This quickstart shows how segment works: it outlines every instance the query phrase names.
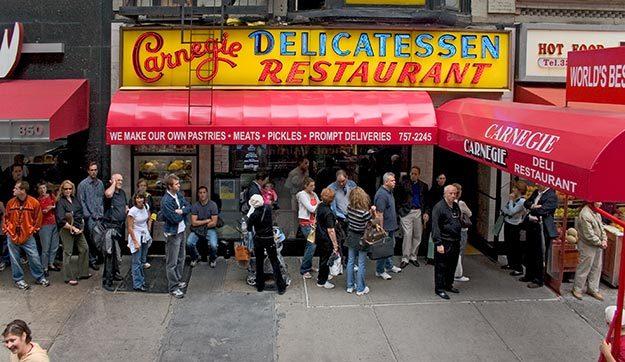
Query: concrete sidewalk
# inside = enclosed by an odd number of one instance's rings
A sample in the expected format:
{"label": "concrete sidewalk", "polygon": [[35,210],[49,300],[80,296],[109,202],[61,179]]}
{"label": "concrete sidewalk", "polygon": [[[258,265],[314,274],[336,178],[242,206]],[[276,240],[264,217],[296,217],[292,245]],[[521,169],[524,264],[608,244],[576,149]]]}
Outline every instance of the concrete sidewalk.
{"label": "concrete sidewalk", "polygon": [[[211,270],[205,262],[194,268],[187,295],[182,301],[163,294],[111,293],[101,289],[99,275],[74,287],[66,286],[58,273],[53,273],[51,287],[34,286],[28,291],[19,291],[12,286],[9,269],[0,274],[0,324],[19,317],[30,323],[36,340],[49,350],[53,361],[207,361],[246,361],[250,360],[313,361],[340,360],[355,361],[458,361],[493,361],[512,360],[535,361],[588,361],[597,359],[599,341],[606,328],[603,322],[603,308],[614,300],[616,291],[606,289],[607,301],[603,303],[587,298],[580,302],[567,295],[559,297],[546,288],[529,289],[483,256],[467,256],[463,263],[471,282],[455,284],[462,293],[452,294],[449,302],[433,294],[433,267],[422,265],[419,269],[410,265],[401,274],[393,274],[393,280],[385,281],[373,276],[373,262],[368,263],[367,281],[372,293],[362,297],[346,293],[344,276],[335,277],[336,288],[332,290],[318,288],[314,280],[305,280],[298,276],[300,258],[288,258],[293,283],[283,297],[271,292],[258,293],[244,282],[245,272],[232,260],[219,260],[217,268]],[[9,357],[7,351],[1,350],[0,359]]]}

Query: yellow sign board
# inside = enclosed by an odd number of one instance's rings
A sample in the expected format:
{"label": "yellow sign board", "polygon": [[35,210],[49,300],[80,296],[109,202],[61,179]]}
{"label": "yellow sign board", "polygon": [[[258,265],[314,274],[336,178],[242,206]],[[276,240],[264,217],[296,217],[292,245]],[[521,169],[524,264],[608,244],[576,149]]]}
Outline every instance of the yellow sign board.
{"label": "yellow sign board", "polygon": [[405,6],[418,5],[425,5],[426,1],[424,0],[345,0],[345,3],[349,5],[401,5]]}
{"label": "yellow sign board", "polygon": [[219,29],[209,28],[175,29],[125,28],[122,32],[122,87],[176,87],[199,86],[250,87],[378,87],[504,90],[510,88],[510,32],[482,32],[471,30],[454,31],[438,30],[361,30],[355,29],[227,28],[221,33]]}

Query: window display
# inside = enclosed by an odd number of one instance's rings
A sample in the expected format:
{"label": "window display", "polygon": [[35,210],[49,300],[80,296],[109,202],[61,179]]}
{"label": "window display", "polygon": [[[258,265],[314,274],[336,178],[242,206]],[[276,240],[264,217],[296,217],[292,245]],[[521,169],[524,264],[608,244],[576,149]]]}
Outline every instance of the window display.
{"label": "window display", "polygon": [[160,206],[160,200],[167,188],[164,183],[164,179],[167,175],[172,173],[179,177],[181,186],[180,190],[185,196],[189,202],[193,202],[197,185],[197,150],[195,154],[189,152],[188,148],[183,148],[183,153],[174,155],[172,154],[148,154],[135,152],[133,159],[134,164],[133,191],[134,193],[136,181],[140,178],[147,179],[148,187],[147,191],[154,197],[154,206],[157,210]]}

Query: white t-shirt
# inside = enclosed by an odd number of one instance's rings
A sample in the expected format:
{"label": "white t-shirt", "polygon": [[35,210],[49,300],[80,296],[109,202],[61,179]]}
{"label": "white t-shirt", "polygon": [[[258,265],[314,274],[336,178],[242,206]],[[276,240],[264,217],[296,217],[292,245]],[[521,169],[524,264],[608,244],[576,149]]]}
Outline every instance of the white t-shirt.
{"label": "white t-shirt", "polygon": [[[129,210],[128,215],[132,217],[134,221],[133,227],[133,231],[135,235],[139,242],[144,244],[148,242],[151,238],[148,228],[147,222],[148,222],[150,216],[148,204],[143,207],[145,208],[140,209],[134,206]],[[128,235],[128,246],[133,254],[135,251],[134,244],[130,235]]]}

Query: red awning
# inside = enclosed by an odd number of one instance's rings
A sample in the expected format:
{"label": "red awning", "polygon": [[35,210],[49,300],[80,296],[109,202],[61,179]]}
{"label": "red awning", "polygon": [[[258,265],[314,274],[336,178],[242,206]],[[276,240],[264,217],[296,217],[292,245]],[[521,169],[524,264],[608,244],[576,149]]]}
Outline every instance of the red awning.
{"label": "red awning", "polygon": [[625,115],[613,112],[602,112],[498,101],[465,98],[448,102],[437,109],[437,117],[439,129],[439,146],[518,176],[558,189],[568,194],[588,200],[612,202],[625,201],[625,192],[622,187],[624,174],[622,162],[625,151]]}
{"label": "red awning", "polygon": [[86,129],[89,124],[89,88],[88,81],[84,79],[63,79],[59,80],[13,80],[0,82],[0,141],[30,142],[35,141],[52,141]]}
{"label": "red awning", "polygon": [[290,90],[213,90],[173,91],[154,90],[137,91],[123,90],[114,95],[109,113],[107,125],[107,143],[112,144],[283,144],[434,144],[436,140],[436,119],[431,99],[426,92],[402,91],[312,91]]}

